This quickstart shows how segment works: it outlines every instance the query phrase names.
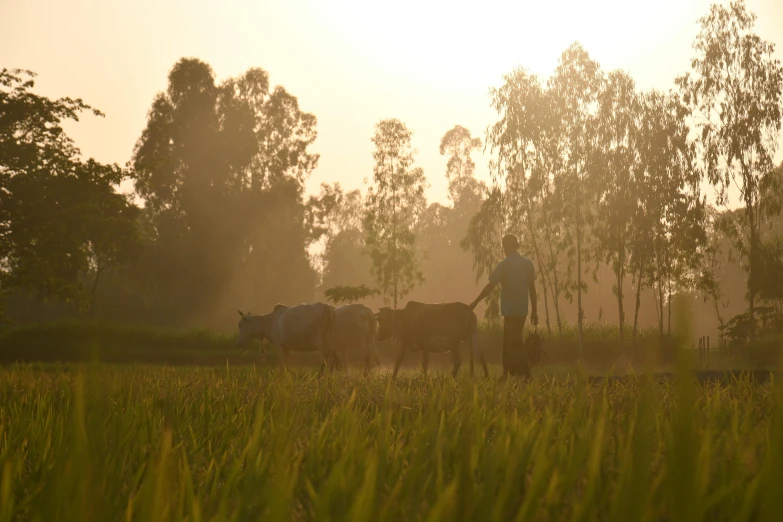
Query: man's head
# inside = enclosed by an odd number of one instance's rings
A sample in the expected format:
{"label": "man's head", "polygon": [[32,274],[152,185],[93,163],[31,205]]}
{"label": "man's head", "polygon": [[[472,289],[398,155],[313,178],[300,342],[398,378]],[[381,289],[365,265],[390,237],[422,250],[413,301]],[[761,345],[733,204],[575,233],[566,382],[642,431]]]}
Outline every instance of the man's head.
{"label": "man's head", "polygon": [[506,255],[509,255],[518,251],[519,246],[519,242],[517,236],[513,234],[506,234],[502,239],[502,247]]}

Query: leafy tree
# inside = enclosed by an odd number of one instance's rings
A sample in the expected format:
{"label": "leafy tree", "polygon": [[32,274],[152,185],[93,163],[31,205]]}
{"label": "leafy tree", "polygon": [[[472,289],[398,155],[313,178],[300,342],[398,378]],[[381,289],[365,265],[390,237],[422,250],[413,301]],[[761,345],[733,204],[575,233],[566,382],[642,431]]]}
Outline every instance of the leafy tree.
{"label": "leafy tree", "polygon": [[364,203],[360,190],[344,192],[339,183],[329,184],[323,182],[319,195],[310,196],[307,209],[307,225],[311,231],[311,238],[314,242],[323,240],[323,252],[315,258],[322,268],[322,288],[349,286],[350,282],[362,281],[362,287],[371,281],[369,259],[363,251],[364,241],[361,229],[364,210]]}
{"label": "leafy tree", "polygon": [[707,178],[717,188],[717,204],[723,206],[728,205],[730,188],[735,186],[745,207],[740,225],[743,233],[736,236],[738,242],[735,246],[746,257],[747,277],[747,298],[751,320],[759,292],[766,284],[760,277],[760,231],[762,223],[770,214],[779,212],[780,197],[770,198],[763,204],[761,195],[777,180],[770,175],[783,115],[783,68],[774,55],[774,43],[762,40],[754,31],[756,16],[746,8],[745,0],[732,0],[728,5],[714,4],[701,20],[701,30],[693,45],[697,56],[691,61],[692,71],[677,80],[698,130],[697,139]]}
{"label": "leafy tree", "polygon": [[633,80],[626,72],[614,71],[608,75],[598,96],[598,111],[594,122],[595,144],[590,170],[595,179],[597,198],[597,215],[593,229],[598,252],[611,267],[615,275],[613,291],[617,299],[620,344],[624,345],[625,309],[623,288],[630,261],[633,236],[636,231],[635,220],[640,199],[639,192],[647,188],[639,181],[640,172],[637,151],[638,127],[641,114],[640,103]]}
{"label": "leafy tree", "polygon": [[721,222],[724,217],[719,215],[715,208],[707,208],[708,226],[707,242],[704,252],[704,256],[697,283],[698,289],[702,292],[705,304],[708,300],[714,309],[719,325],[719,332],[723,332],[727,323],[722,312],[728,305],[725,301],[725,295],[720,283],[720,279],[724,264],[722,260],[723,254],[723,238],[725,237],[721,231]]}
{"label": "leafy tree", "polygon": [[0,206],[0,260],[3,290],[19,289],[31,292],[39,299],[58,298],[66,301],[82,303],[87,294],[81,279],[98,262],[103,270],[129,262],[140,246],[136,220],[138,210],[126,197],[116,193],[115,188],[126,175],[116,165],[103,165],[93,160],[82,161],[78,150],[62,128],[63,120],[77,120],[83,110],[102,115],[81,101],[68,98],[53,100],[32,93],[34,73],[3,69],[0,73]]}
{"label": "leafy tree", "polygon": [[[634,257],[641,274],[646,276],[655,290],[660,334],[664,333],[664,308],[671,303],[671,296],[685,283],[692,287],[695,283],[686,281],[686,277],[694,273],[699,263],[706,237],[705,227],[706,209],[700,193],[701,171],[696,167],[694,146],[688,139],[689,129],[685,120],[686,111],[677,95],[653,91],[643,96],[641,123],[637,145],[641,172],[639,180],[644,188],[640,190],[641,208],[637,216],[639,234]],[[671,306],[669,306],[669,330],[671,326]]]}
{"label": "leafy tree", "polygon": [[[538,265],[543,287],[546,324],[551,333],[549,306],[549,294],[552,293],[558,328],[562,335],[562,324],[559,305],[560,281],[557,275],[559,251],[555,254],[552,234],[553,226],[548,221],[552,216],[550,204],[552,153],[558,154],[556,148],[551,147],[555,129],[550,95],[535,75],[530,75],[523,69],[517,69],[505,77],[504,86],[491,91],[493,106],[500,116],[500,120],[487,130],[487,144],[498,157],[491,163],[494,180],[504,188],[503,205],[506,222],[519,225],[524,248],[531,252]],[[546,248],[547,243],[550,248],[547,253]],[[497,248],[497,243],[491,246]]]}
{"label": "leafy tree", "polygon": [[[505,229],[505,217],[503,213],[503,193],[500,188],[496,186],[490,190],[476,215],[471,219],[465,236],[461,242],[461,246],[465,251],[470,251],[473,257],[473,266],[477,282],[487,277],[502,259],[499,246]],[[499,290],[497,286],[490,295],[485,312],[485,318],[490,321],[496,321],[500,316]]]}
{"label": "leafy tree", "polygon": [[445,174],[450,186],[449,194],[451,204],[430,203],[423,211],[414,229],[421,270],[427,280],[419,287],[415,295],[434,296],[443,301],[462,300],[465,294],[475,291],[473,282],[464,280],[463,274],[471,269],[471,256],[460,247],[459,241],[466,233],[470,220],[480,207],[485,186],[474,177],[475,165],[471,156],[481,142],[462,126],[457,125],[444,134],[441,140],[440,153],[448,157]]}
{"label": "leafy tree", "polygon": [[595,136],[589,131],[602,81],[602,74],[597,62],[593,61],[581,45],[575,42],[563,52],[555,72],[548,85],[555,101],[556,124],[560,130],[559,150],[564,169],[555,176],[556,189],[560,194],[560,203],[563,211],[564,233],[574,235],[576,255],[576,282],[579,350],[581,355],[583,344],[583,319],[582,296],[585,286],[583,279],[583,265],[587,251],[585,234],[591,222],[591,212],[594,207],[594,194],[587,182],[589,158]]}
{"label": "leafy tree", "polygon": [[396,310],[399,299],[423,281],[416,253],[414,227],[418,217],[424,206],[424,195],[425,179],[421,169],[414,167],[414,152],[411,145],[411,131],[399,119],[389,119],[378,122],[373,140],[375,147],[374,187],[369,188],[366,201],[366,210],[363,223],[367,249],[372,262],[373,276],[386,301],[390,301]]}
{"label": "leafy tree", "polygon": [[481,147],[481,140],[472,136],[469,130],[460,125],[456,125],[442,137],[440,145],[440,154],[448,157],[446,172],[448,183],[449,196],[456,208],[462,198],[476,193],[476,187],[478,183],[474,176],[475,164],[471,156],[472,152]]}
{"label": "leafy tree", "polygon": [[162,313],[176,322],[212,317],[215,309],[234,310],[236,301],[262,298],[260,305],[270,305],[277,301],[312,298],[316,280],[307,252],[313,233],[305,227],[306,207],[303,196],[303,181],[316,165],[319,156],[308,151],[316,136],[314,115],[300,111],[297,100],[280,86],[271,90],[267,73],[255,67],[239,77],[217,84],[210,66],[196,59],[182,59],[170,70],[167,90],[154,98],[146,126],[134,150],[133,163],[137,193],[144,198],[153,227],[155,241],[138,275],[149,290],[157,293]]}
{"label": "leafy tree", "polygon": [[324,292],[324,296],[331,302],[335,304],[343,303],[345,302],[352,303],[356,301],[377,295],[379,293],[377,289],[372,289],[363,284],[361,285],[342,285],[329,288]]}

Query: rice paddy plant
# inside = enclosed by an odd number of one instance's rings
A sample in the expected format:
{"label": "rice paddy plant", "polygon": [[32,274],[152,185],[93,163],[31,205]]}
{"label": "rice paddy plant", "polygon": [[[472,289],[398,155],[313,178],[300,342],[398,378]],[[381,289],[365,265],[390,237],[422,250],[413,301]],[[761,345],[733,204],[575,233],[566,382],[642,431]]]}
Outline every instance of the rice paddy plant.
{"label": "rice paddy plant", "polygon": [[700,385],[686,378],[660,383],[642,375],[594,386],[575,378],[539,380],[528,383],[409,373],[392,383],[382,372],[365,381],[359,374],[339,373],[319,379],[312,370],[300,369],[289,372],[251,367],[167,367],[33,364],[0,368],[0,520],[156,521],[245,520],[612,520],[777,520],[783,507],[779,490],[783,465],[783,402],[778,384],[738,380],[729,385]]}

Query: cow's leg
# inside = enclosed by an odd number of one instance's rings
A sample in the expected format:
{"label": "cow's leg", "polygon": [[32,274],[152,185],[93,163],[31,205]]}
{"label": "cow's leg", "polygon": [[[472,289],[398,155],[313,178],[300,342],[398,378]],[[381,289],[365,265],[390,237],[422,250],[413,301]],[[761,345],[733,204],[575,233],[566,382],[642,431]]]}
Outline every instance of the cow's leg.
{"label": "cow's leg", "polygon": [[288,372],[288,362],[290,353],[290,349],[286,346],[282,346],[281,349],[281,365],[284,371]]}
{"label": "cow's leg", "polygon": [[469,353],[470,361],[469,359],[470,367],[470,375],[472,379],[475,376],[474,367],[474,354],[472,350],[473,349],[469,349]]}
{"label": "cow's leg", "polygon": [[396,359],[392,379],[396,379],[397,374],[400,366],[405,357],[407,349],[407,344],[401,343],[400,350]]}
{"label": "cow's leg", "polygon": [[478,342],[478,333],[475,329],[471,335],[470,341],[471,359],[471,365],[474,357],[478,357],[482,365],[485,379],[489,377],[488,367],[484,353],[484,352]]}
{"label": "cow's leg", "polygon": [[336,350],[328,350],[324,356],[324,360],[325,364],[328,360],[329,369],[330,373],[334,373],[336,367],[341,367],[342,365]]}
{"label": "cow's leg", "polygon": [[452,376],[456,378],[458,372],[461,365],[461,357],[459,351],[459,343],[455,343],[457,344],[452,345],[451,351],[453,363],[452,372]]}
{"label": "cow's leg", "polygon": [[425,376],[427,375],[429,358],[429,351],[425,349],[422,349],[422,367],[423,373]]}
{"label": "cow's leg", "polygon": [[320,367],[318,372],[319,378],[323,376],[323,374],[327,365],[327,359],[328,355],[326,353],[322,353],[322,363]]}

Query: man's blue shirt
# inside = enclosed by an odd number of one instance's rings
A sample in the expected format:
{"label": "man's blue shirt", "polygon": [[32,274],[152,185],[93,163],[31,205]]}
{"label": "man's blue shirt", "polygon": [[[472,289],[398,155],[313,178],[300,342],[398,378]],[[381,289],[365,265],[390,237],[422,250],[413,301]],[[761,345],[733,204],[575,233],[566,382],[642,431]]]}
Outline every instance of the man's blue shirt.
{"label": "man's blue shirt", "polygon": [[501,284],[501,314],[505,317],[522,317],[528,315],[529,283],[535,279],[535,273],[532,261],[517,252],[509,255],[499,263],[489,277],[490,282]]}

